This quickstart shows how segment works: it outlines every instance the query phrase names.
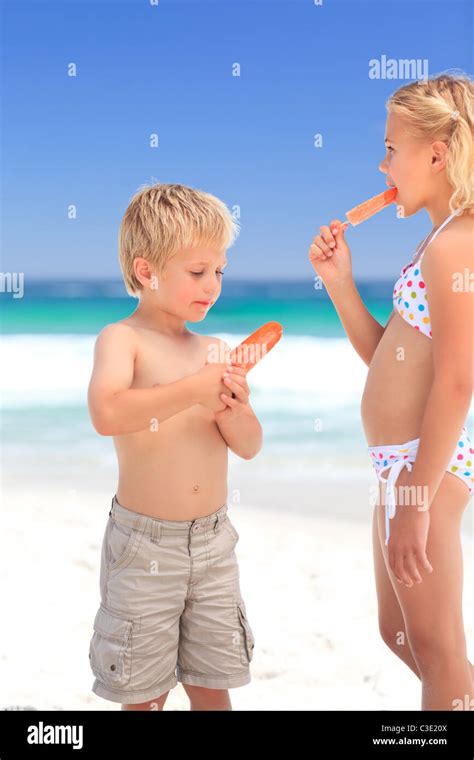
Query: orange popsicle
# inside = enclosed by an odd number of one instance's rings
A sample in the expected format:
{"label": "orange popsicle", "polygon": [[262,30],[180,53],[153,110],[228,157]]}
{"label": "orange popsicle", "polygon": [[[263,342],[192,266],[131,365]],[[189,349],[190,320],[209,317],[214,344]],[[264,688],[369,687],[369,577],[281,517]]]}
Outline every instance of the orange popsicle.
{"label": "orange popsicle", "polygon": [[280,340],[283,330],[282,325],[274,321],[270,321],[259,328],[249,336],[231,352],[230,358],[232,362],[241,366],[247,372],[255,366],[274,346]]}
{"label": "orange popsicle", "polygon": [[349,222],[344,222],[342,226],[346,228],[350,222],[354,226],[366,220],[387,206],[394,201],[397,194],[397,188],[393,187],[371,198],[355,207],[346,213],[346,216]]}

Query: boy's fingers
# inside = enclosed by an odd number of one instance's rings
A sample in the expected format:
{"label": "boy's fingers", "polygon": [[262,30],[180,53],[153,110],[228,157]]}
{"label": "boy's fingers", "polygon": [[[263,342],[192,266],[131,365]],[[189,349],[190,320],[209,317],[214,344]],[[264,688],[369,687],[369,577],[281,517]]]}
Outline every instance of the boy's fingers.
{"label": "boy's fingers", "polygon": [[227,386],[233,393],[233,397],[235,397],[242,401],[247,401],[248,395],[244,387],[237,382],[232,381],[230,378],[225,378],[224,382]]}
{"label": "boy's fingers", "polygon": [[225,394],[221,394],[221,398],[228,407],[235,407],[235,406],[237,402],[235,399],[235,394],[232,394],[232,398],[228,396]]}
{"label": "boy's fingers", "polygon": [[245,375],[238,374],[233,371],[227,371],[223,376],[223,380],[229,379],[234,382],[240,385],[241,387],[248,388],[246,379]]}
{"label": "boy's fingers", "polygon": [[246,374],[246,370],[238,364],[236,363],[231,365],[230,365],[226,372],[236,373],[236,374],[245,376]]}

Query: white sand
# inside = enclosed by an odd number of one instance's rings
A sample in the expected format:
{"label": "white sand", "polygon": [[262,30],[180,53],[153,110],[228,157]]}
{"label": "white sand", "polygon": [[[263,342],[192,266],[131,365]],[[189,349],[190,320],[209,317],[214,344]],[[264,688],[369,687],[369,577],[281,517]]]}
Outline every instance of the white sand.
{"label": "white sand", "polygon": [[[234,709],[337,709],[419,709],[419,682],[382,643],[378,633],[372,562],[370,513],[355,522],[343,516],[319,517],[251,507],[249,503],[231,507],[231,516],[241,536],[237,549],[241,570],[241,587],[256,640],[251,684],[231,691]],[[91,690],[93,677],[89,667],[88,651],[93,619],[99,603],[99,574],[100,548],[112,494],[96,491],[91,493],[39,487],[32,490],[18,484],[3,489],[1,582],[5,616],[2,628],[0,708],[32,706],[38,709],[119,710],[120,706],[97,697]],[[465,601],[473,598],[473,544],[465,534]],[[318,484],[318,505],[341,503],[337,483]],[[187,697],[180,685],[169,696],[165,709],[188,709]],[[465,617],[471,660],[474,653],[474,608],[465,604]],[[293,496],[297,504],[298,488],[293,484]]]}

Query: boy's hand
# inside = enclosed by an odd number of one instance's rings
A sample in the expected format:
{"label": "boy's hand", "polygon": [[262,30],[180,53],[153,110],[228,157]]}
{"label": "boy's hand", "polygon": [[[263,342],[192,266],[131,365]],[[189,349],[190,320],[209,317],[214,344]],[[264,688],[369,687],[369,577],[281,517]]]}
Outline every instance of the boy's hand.
{"label": "boy's hand", "polygon": [[228,393],[221,393],[220,396],[225,405],[224,409],[215,413],[216,421],[220,422],[238,418],[244,412],[248,406],[248,401],[250,394],[250,389],[247,383],[245,370],[237,364],[230,364],[223,375],[223,381],[227,389]]}
{"label": "boy's hand", "polygon": [[226,388],[223,381],[224,374],[229,365],[226,363],[207,363],[194,375],[196,380],[198,393],[199,403],[215,412],[223,411],[227,408],[225,403],[220,398]]}
{"label": "boy's hand", "polygon": [[340,220],[334,219],[329,226],[320,226],[320,234],[314,238],[308,253],[308,257],[315,271],[325,284],[337,282],[344,283],[352,278],[352,270],[350,250],[344,238],[344,233],[348,223],[342,224]]}

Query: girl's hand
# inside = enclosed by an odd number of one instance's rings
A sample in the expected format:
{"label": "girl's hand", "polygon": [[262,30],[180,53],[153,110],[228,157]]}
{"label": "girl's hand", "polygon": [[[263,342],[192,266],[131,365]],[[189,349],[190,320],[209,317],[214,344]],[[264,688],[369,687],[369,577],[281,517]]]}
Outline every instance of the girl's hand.
{"label": "girl's hand", "polygon": [[[420,505],[409,503],[410,499],[401,497],[401,493],[410,495],[415,488],[410,489],[410,476],[408,472],[402,471],[395,486],[397,506],[395,517],[391,521],[390,536],[388,544],[388,551],[389,565],[397,580],[409,588],[423,581],[422,572],[432,573],[433,569],[427,557],[426,547],[430,521],[429,509],[420,510]],[[399,488],[405,488],[402,492]]]}
{"label": "girl's hand", "polygon": [[309,250],[308,257],[315,271],[321,278],[325,285],[332,283],[343,283],[352,279],[352,267],[350,250],[344,238],[344,233],[349,223],[342,224],[340,220],[334,219],[329,226],[320,226],[320,234],[314,238]]}
{"label": "girl's hand", "polygon": [[222,411],[215,412],[215,417],[216,421],[226,421],[237,418],[246,410],[250,393],[250,389],[247,383],[245,370],[237,364],[231,364],[225,371],[222,376],[224,385],[229,389],[229,395],[221,393],[219,397],[226,406]]}

